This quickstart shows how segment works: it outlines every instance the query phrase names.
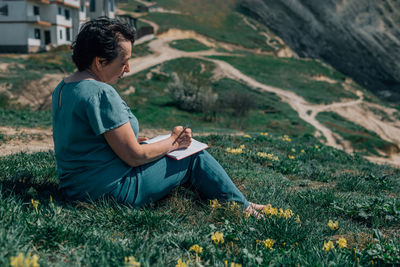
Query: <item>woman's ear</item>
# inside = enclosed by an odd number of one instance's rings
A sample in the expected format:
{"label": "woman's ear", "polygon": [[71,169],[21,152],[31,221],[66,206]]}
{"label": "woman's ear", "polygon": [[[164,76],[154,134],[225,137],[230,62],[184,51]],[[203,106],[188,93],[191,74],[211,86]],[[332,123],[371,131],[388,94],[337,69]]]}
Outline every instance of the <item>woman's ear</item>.
{"label": "woman's ear", "polygon": [[104,67],[104,66],[108,65],[106,63],[106,59],[99,57],[95,57],[94,60],[93,64],[98,71],[101,71]]}

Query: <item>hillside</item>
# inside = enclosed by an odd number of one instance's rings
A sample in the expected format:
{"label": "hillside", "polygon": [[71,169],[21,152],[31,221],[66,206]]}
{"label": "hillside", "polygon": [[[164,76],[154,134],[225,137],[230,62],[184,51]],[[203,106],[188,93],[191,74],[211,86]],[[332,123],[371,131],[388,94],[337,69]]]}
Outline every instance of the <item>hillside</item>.
{"label": "hillside", "polygon": [[400,2],[390,0],[379,1],[361,0],[348,0],[344,1],[330,0],[326,1],[304,0],[289,1],[281,0],[241,0],[238,9],[245,14],[256,19],[271,29],[274,33],[278,35],[301,57],[318,58],[333,66],[338,70],[353,78],[358,83],[372,91],[380,97],[397,104],[400,99],[400,45]]}
{"label": "hillside", "polygon": [[[190,121],[196,138],[211,145],[208,152],[214,156],[249,200],[271,205],[264,211],[265,219],[246,218],[237,206],[203,201],[195,191],[182,186],[157,204],[139,209],[118,205],[108,198],[88,203],[66,201],[59,194],[51,128],[51,92],[60,79],[74,70],[69,49],[65,46],[46,53],[28,55],[0,55],[0,226],[0,266],[8,266],[13,257],[21,253],[25,257],[38,256],[40,266],[139,266],[215,266],[345,266],[400,265],[400,179],[400,108],[378,98],[362,85],[323,61],[306,57],[289,46],[267,26],[242,11],[238,1],[178,0],[141,1],[129,0],[118,4],[117,13],[127,13],[138,17],[138,25],[152,26],[156,34],[137,40],[130,63],[130,72],[114,86],[140,121],[140,136],[151,137],[168,132],[172,126]],[[217,232],[222,233],[224,240],[217,243],[210,238]],[[138,5],[152,7],[149,12],[138,12]],[[193,249],[193,245],[202,246],[202,252]]]}
{"label": "hillside", "polygon": [[[157,12],[139,13],[133,12],[140,3],[136,0],[119,5],[119,13],[131,13],[139,18],[139,25],[152,25],[157,32],[156,39],[145,41],[146,37],[135,45],[130,76],[121,81],[117,86],[140,119],[144,128],[168,128],[170,123],[179,123],[190,118],[198,132],[249,132],[266,130],[278,133],[284,129],[289,135],[313,134],[325,144],[350,152],[358,152],[376,162],[385,162],[399,166],[400,111],[383,103],[353,80],[318,60],[298,58],[279,37],[273,34],[266,26],[236,11],[239,6],[235,1],[216,2],[204,0],[200,6],[197,1],[157,1]],[[27,109],[45,111],[49,109],[51,91],[62,77],[74,69],[66,46],[50,53],[25,56],[1,56],[0,60],[3,71],[0,75],[0,103],[6,110]],[[210,111],[200,110],[188,112],[179,108],[165,89],[173,80],[173,73],[186,79],[192,79],[194,85],[209,88],[218,98],[217,103],[209,107]],[[10,116],[4,113],[3,127],[11,124]],[[231,117],[232,112],[245,112],[247,116]],[[18,144],[10,143],[8,147],[14,152]],[[164,114],[163,124],[159,124],[158,114]],[[44,121],[29,126],[50,125]],[[48,144],[44,147],[51,146],[51,138],[45,138]],[[237,109],[246,104],[246,112]],[[234,98],[243,100],[235,104]],[[148,101],[148,93],[154,96]],[[155,3],[143,2],[150,6]],[[17,110],[12,114],[22,114]],[[45,136],[52,136],[49,131]],[[249,97],[255,94],[260,97]]]}

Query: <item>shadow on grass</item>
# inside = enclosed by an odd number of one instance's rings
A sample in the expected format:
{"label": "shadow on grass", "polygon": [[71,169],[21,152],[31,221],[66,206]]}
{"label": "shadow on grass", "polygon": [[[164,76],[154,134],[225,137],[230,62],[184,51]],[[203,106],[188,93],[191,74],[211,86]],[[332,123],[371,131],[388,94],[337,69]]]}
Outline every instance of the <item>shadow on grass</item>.
{"label": "shadow on grass", "polygon": [[54,200],[64,200],[58,188],[58,182],[54,152],[51,151],[47,152],[41,152],[32,154],[22,153],[14,154],[6,156],[0,158],[0,189],[3,195],[8,196],[13,195],[25,201],[30,201],[32,198],[41,201],[48,201],[51,195]]}

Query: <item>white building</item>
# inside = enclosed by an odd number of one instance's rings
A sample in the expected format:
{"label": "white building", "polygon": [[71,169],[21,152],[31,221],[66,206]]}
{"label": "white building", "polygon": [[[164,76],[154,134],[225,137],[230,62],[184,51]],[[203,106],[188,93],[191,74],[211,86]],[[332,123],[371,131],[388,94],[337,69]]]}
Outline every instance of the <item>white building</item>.
{"label": "white building", "polygon": [[85,0],[0,0],[0,52],[18,52],[22,53],[35,52],[57,46],[70,44],[78,32],[81,24],[87,21],[91,18],[96,18],[103,15],[110,17],[114,17],[114,0],[90,0],[90,3]]}

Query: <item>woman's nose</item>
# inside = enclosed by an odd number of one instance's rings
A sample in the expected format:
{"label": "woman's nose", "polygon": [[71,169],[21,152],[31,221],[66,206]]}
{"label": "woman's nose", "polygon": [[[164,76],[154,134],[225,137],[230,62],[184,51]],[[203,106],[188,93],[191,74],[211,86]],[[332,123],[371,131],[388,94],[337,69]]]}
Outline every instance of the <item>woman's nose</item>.
{"label": "woman's nose", "polygon": [[128,62],[125,67],[124,72],[125,72],[129,73],[130,71],[130,67]]}

